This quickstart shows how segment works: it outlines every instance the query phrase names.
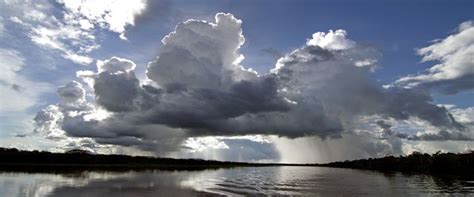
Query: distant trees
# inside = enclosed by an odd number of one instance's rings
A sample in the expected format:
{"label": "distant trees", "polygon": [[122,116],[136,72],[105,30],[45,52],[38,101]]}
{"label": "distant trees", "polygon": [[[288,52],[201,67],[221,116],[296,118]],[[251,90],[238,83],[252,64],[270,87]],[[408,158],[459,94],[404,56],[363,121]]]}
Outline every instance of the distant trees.
{"label": "distant trees", "polygon": [[64,153],[68,154],[93,154],[89,151],[80,149],[71,149],[73,150],[69,150]]}
{"label": "distant trees", "polygon": [[189,169],[194,168],[210,168],[223,167],[246,166],[256,166],[273,165],[271,164],[256,164],[241,162],[234,162],[194,159],[181,159],[165,158],[138,156],[118,155],[90,154],[90,152],[78,149],[71,150],[64,153],[54,153],[43,151],[24,151],[16,149],[0,148],[0,170],[6,170],[10,169],[19,170],[29,170],[33,169],[38,170],[42,170],[42,168],[50,168],[54,165],[54,168],[83,169],[103,169],[107,170],[118,169],[128,170],[133,169],[160,169],[167,168],[172,169],[177,168],[181,169],[185,168]]}
{"label": "distant trees", "polygon": [[351,161],[335,162],[327,164],[323,164],[323,166],[349,168],[385,171],[397,171],[411,173],[443,174],[462,175],[474,176],[474,151],[467,153],[444,153],[438,152],[431,155],[418,152],[414,152],[410,155],[397,157],[391,156],[380,158],[375,158],[363,159]]}
{"label": "distant trees", "polygon": [[322,166],[361,169],[383,171],[397,171],[411,173],[443,174],[448,175],[460,175],[474,177],[474,151],[467,153],[444,153],[438,152],[432,155],[415,152],[409,155],[396,157],[390,156],[379,158],[373,158],[348,161],[335,162],[326,164],[281,164],[269,163],[265,164],[238,162],[219,161],[196,159],[180,159],[137,156],[91,154],[90,152],[78,149],[71,150],[64,153],[54,153],[43,151],[24,151],[16,149],[0,148],[0,170],[7,170],[14,168],[14,170],[41,170],[45,168],[52,168],[55,170],[59,168],[76,169],[126,170],[135,169],[195,169],[246,166]]}

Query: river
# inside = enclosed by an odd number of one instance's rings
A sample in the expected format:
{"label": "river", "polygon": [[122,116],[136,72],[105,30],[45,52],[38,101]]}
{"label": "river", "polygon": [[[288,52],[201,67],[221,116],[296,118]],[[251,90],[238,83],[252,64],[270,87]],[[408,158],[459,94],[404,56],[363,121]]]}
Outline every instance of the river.
{"label": "river", "polygon": [[98,196],[103,197],[134,196],[187,196],[220,195],[241,196],[252,195],[299,195],[322,196],[429,196],[441,194],[474,195],[474,179],[441,178],[425,175],[407,175],[399,173],[384,173],[360,170],[319,167],[302,167],[286,166],[284,167],[252,167],[224,168],[215,170],[185,171],[159,171],[99,172],[62,173],[58,174],[50,173],[30,173],[6,172],[0,173],[0,196],[8,197],[37,196],[66,196],[70,197],[79,196],[93,197]]}

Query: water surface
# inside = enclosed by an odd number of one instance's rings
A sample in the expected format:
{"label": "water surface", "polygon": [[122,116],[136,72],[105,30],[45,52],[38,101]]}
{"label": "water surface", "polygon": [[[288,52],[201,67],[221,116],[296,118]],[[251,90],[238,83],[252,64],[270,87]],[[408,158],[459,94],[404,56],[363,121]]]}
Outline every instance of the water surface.
{"label": "water surface", "polygon": [[289,167],[248,167],[195,171],[161,171],[119,172],[87,172],[63,174],[33,173],[0,173],[0,196],[12,197],[19,196],[85,196],[89,197],[100,196],[170,196],[233,195],[301,195],[324,196],[429,196],[441,194],[474,195],[474,180],[464,180],[452,178],[442,178],[425,175],[406,175],[398,173],[385,174],[371,171],[318,167]]}

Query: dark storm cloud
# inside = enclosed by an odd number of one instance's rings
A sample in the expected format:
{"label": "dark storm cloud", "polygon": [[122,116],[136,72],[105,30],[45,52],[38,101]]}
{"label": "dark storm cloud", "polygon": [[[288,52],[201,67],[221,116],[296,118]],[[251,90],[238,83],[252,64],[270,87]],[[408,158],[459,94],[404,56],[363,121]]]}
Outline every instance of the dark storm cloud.
{"label": "dark storm cloud", "polygon": [[[449,95],[453,95],[461,92],[468,91],[474,89],[474,74],[470,74],[454,79],[453,79],[442,81],[436,81],[420,85],[418,85],[419,87],[427,89],[435,89],[442,93],[443,94]],[[474,67],[474,64],[469,66]],[[474,57],[474,52],[473,55]]]}
{"label": "dark storm cloud", "polygon": [[385,114],[396,119],[403,120],[407,120],[410,116],[414,116],[426,121],[435,126],[441,127],[449,129],[463,130],[464,126],[455,120],[448,110],[442,106],[433,105],[431,96],[428,92],[418,89],[390,88],[388,93],[386,96],[387,101],[385,106],[383,114]]}
{"label": "dark storm cloud", "polygon": [[133,71],[136,67],[134,63],[128,60],[114,57],[104,62],[98,62],[98,68],[99,72],[94,79],[94,91],[96,98],[96,102],[108,110],[114,112],[127,111],[131,111],[135,109],[134,102],[138,95],[140,90],[139,81],[136,77]]}
{"label": "dark storm cloud", "polygon": [[392,135],[393,133],[393,131],[391,129],[392,125],[389,124],[382,120],[380,120],[376,122],[377,125],[381,128],[382,128],[383,133],[387,135]]}
{"label": "dark storm cloud", "polygon": [[389,139],[394,137],[402,139],[404,139],[408,138],[408,135],[404,133],[400,133],[392,130],[392,125],[387,122],[383,120],[379,120],[375,123],[382,129],[382,136],[381,134],[382,139]]}
{"label": "dark storm cloud", "polygon": [[113,112],[128,111],[134,110],[134,101],[137,97],[140,90],[139,84],[138,80],[133,72],[121,73],[116,74],[108,72],[103,72],[97,75],[94,86],[94,90],[96,97],[96,102],[102,106],[106,109]]}
{"label": "dark storm cloud", "polygon": [[250,81],[244,80],[231,85],[227,91],[208,89],[194,89],[176,93],[167,93],[162,96],[159,103],[153,109],[148,111],[141,119],[145,120],[149,123],[164,124],[175,127],[194,128],[203,128],[212,127],[213,122],[221,121],[226,119],[240,116],[247,113],[255,113],[269,111],[285,111],[289,110],[289,104],[277,95],[277,83],[275,78],[269,77],[263,77]]}
{"label": "dark storm cloud", "polygon": [[65,103],[72,103],[79,102],[83,100],[84,100],[85,92],[85,91],[80,83],[74,81],[69,83],[64,86],[59,87],[57,91],[59,98]]}

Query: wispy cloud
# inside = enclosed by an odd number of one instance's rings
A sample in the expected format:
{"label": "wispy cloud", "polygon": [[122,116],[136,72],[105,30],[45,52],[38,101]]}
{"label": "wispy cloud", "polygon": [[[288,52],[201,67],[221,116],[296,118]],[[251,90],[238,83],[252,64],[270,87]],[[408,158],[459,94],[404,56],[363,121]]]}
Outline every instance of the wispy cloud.
{"label": "wispy cloud", "polygon": [[27,110],[34,106],[37,106],[41,101],[41,97],[43,93],[50,91],[54,88],[49,84],[30,80],[20,73],[25,68],[25,60],[21,53],[15,50],[0,48],[0,68],[2,68],[2,72],[0,72],[0,91],[2,94],[2,99],[0,99],[0,115],[2,119],[2,123],[0,124],[1,130],[6,132],[4,134],[10,133],[12,135],[16,133],[19,134],[31,131],[33,127],[32,116]]}
{"label": "wispy cloud", "polygon": [[467,91],[474,88],[474,26],[473,21],[467,21],[461,24],[460,24],[455,34],[449,36],[443,39],[435,40],[434,43],[428,46],[417,50],[418,54],[423,57],[422,62],[438,62],[422,73],[417,75],[411,75],[401,78],[395,82],[395,84],[405,86],[409,88],[420,87],[427,87],[439,90],[443,93],[448,94],[455,94],[461,91]]}
{"label": "wispy cloud", "polygon": [[98,30],[108,30],[114,32],[119,33],[120,38],[125,39],[125,30],[126,26],[133,25],[135,16],[141,13],[146,7],[145,2],[140,0],[134,1],[61,1],[57,3],[46,1],[37,1],[39,2],[23,1],[19,2],[13,1],[6,1],[1,3],[5,8],[4,10],[10,14],[9,20],[17,24],[27,32],[27,36],[36,44],[47,49],[59,52],[63,57],[72,61],[78,64],[89,64],[93,62],[93,58],[89,57],[89,53],[100,47],[100,42],[97,38]]}

